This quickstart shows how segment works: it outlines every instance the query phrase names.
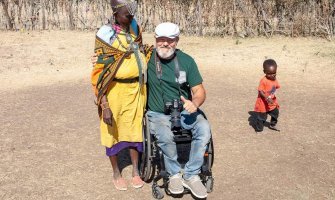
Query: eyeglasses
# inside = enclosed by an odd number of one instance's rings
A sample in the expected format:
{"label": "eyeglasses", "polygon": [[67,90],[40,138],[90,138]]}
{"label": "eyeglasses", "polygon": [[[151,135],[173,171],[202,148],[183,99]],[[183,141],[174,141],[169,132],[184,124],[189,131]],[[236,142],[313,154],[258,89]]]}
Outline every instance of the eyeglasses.
{"label": "eyeglasses", "polygon": [[163,43],[168,42],[166,43],[171,44],[177,41],[178,40],[164,37],[162,38],[156,38],[156,42],[159,43]]}

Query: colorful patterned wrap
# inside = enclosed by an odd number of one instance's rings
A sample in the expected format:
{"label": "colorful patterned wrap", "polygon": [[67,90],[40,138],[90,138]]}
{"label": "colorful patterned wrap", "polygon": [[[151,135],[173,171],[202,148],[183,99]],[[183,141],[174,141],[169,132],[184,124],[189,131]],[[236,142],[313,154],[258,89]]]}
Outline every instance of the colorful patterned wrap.
{"label": "colorful patterned wrap", "polygon": [[[97,54],[98,58],[97,62],[94,66],[91,75],[91,81],[95,95],[98,97],[96,102],[99,106],[101,101],[102,96],[107,93],[106,92],[118,69],[125,58],[129,56],[133,52],[129,51],[124,52],[117,49],[113,47],[104,40],[97,36],[96,35],[95,44],[95,48],[94,52]],[[131,24],[131,28],[138,34],[134,42],[138,43],[142,52],[146,55],[146,62],[148,62],[152,54],[153,46],[145,45],[142,44],[142,33],[134,19],[134,23]],[[113,25],[112,28],[115,32],[114,33],[114,37],[110,38],[112,43],[114,39],[115,41],[115,36],[121,31],[120,27],[116,25]],[[100,105],[99,107],[99,115],[101,115]],[[134,27],[136,23],[136,28]]]}
{"label": "colorful patterned wrap", "polygon": [[[131,24],[131,29],[127,32],[116,25],[111,26],[105,25],[98,31],[95,41],[95,52],[98,56],[98,61],[94,66],[92,72],[91,82],[97,98],[97,102],[99,110],[100,122],[101,144],[106,147],[106,154],[109,156],[116,154],[122,149],[130,146],[136,148],[141,152],[141,145],[143,141],[142,130],[143,115],[146,107],[146,85],[139,82],[141,81],[129,82],[122,82],[121,79],[136,79],[140,80],[140,72],[145,73],[140,67],[138,60],[131,47],[135,44],[139,46],[141,59],[144,63],[143,69],[147,68],[146,64],[151,56],[152,51],[152,47],[142,45],[142,36],[136,22]],[[100,102],[102,96],[106,96],[109,106],[113,114],[112,122],[111,126],[103,122]],[[129,42],[129,35],[132,39]],[[102,28],[106,28],[105,33]],[[133,26],[135,23],[137,29]]]}

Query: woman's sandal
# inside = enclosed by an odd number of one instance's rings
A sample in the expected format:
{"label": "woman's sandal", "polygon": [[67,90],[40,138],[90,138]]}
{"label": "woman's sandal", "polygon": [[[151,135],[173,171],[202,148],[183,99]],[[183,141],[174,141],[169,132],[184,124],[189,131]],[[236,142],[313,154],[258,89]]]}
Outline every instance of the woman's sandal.
{"label": "woman's sandal", "polygon": [[131,183],[134,188],[139,188],[143,187],[144,183],[144,181],[139,177],[141,176],[134,176],[132,179]]}
{"label": "woman's sandal", "polygon": [[115,179],[113,179],[113,183],[116,189],[122,191],[128,190],[127,189],[127,184],[125,180],[125,178],[124,180],[121,176],[121,178]]}

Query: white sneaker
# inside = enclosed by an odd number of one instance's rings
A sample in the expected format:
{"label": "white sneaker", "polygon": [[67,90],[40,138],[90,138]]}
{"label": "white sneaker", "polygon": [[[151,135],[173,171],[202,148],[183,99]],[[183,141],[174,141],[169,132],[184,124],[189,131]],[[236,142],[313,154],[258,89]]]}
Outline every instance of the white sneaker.
{"label": "white sneaker", "polygon": [[168,190],[173,194],[180,194],[184,192],[184,190],[182,178],[180,174],[178,173],[172,176],[170,176],[169,181]]}
{"label": "white sneaker", "polygon": [[206,198],[208,194],[207,195],[207,191],[200,178],[198,175],[194,175],[196,176],[193,176],[189,179],[188,180],[184,179],[183,182],[183,186],[184,186],[189,189],[192,193],[192,194],[198,198]]}

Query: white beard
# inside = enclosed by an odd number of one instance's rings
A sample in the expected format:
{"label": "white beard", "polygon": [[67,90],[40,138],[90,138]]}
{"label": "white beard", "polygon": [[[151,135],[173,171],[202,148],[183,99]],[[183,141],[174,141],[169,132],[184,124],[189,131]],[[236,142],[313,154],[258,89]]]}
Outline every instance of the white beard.
{"label": "white beard", "polygon": [[171,47],[171,48],[168,49],[168,51],[164,51],[161,49],[163,49],[162,47],[158,47],[156,50],[160,58],[164,59],[168,59],[172,57],[172,56],[175,52],[176,48]]}

